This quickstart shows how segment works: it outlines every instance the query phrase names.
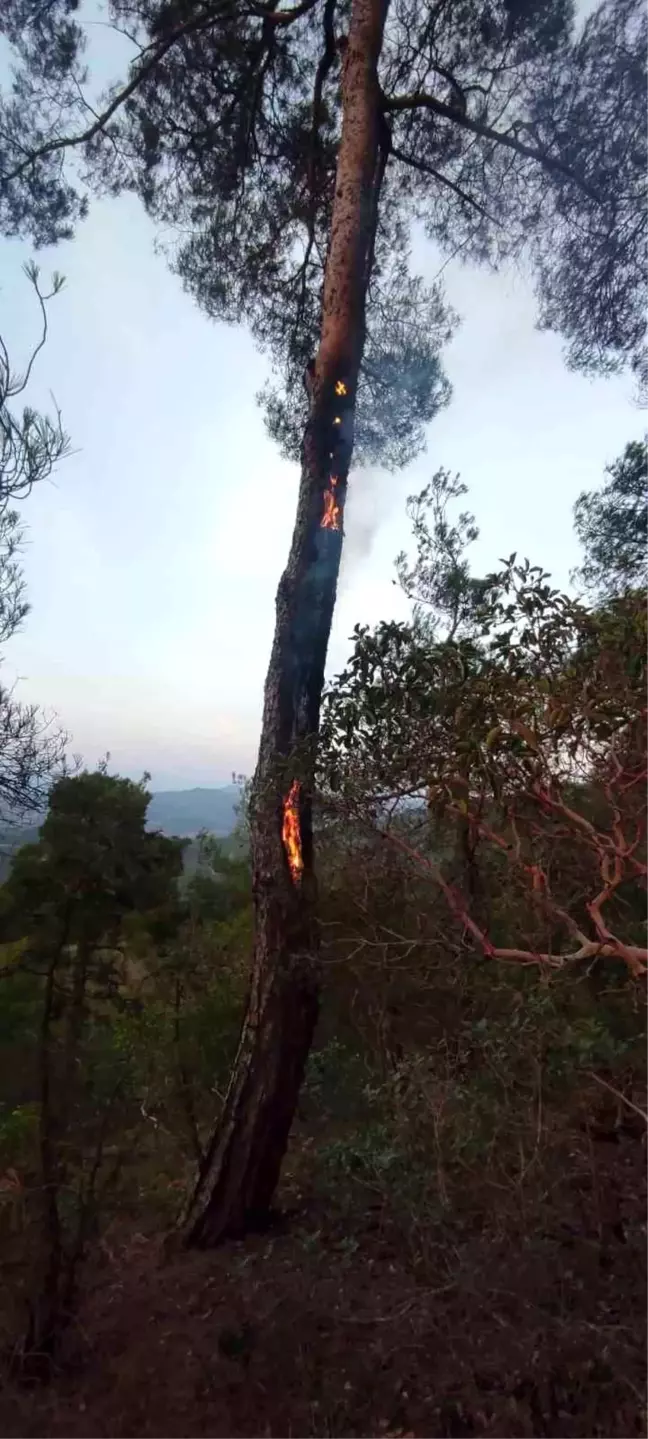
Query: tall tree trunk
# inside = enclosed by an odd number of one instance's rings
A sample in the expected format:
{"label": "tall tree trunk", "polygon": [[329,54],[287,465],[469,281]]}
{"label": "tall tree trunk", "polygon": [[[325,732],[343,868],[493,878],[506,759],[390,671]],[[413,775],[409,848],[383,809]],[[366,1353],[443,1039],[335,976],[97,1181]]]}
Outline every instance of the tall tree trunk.
{"label": "tall tree trunk", "polygon": [[379,196],[387,155],[382,131],[377,70],[389,0],[353,0],[342,75],[343,115],[331,232],[324,284],[320,343],[310,381],[311,408],[303,442],[301,481],[291,552],[277,592],[275,637],[266,682],[262,733],[252,801],[252,846],[255,937],[249,997],[239,1047],[221,1119],[209,1145],[194,1192],[181,1226],[185,1243],[207,1246],[265,1221],[277,1183],[318,1014],[319,996],[318,938],[314,918],[316,886],[313,864],[312,805],[315,755],[326,655],[334,607],[343,535],[342,520],[352,453],[356,386],[364,346],[366,296],[373,258]]}

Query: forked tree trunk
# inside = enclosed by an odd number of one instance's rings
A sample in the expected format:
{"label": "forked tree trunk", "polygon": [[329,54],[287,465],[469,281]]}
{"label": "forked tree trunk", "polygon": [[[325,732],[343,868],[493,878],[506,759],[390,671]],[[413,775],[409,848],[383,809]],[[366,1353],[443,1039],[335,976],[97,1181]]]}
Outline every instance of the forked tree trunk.
{"label": "forked tree trunk", "polygon": [[[316,740],[327,649],[335,601],[342,542],[342,517],[352,451],[356,387],[364,343],[366,295],[373,257],[378,202],[386,156],[381,140],[380,95],[377,70],[389,0],[353,0],[342,77],[342,124],[331,231],[324,285],[320,344],[311,380],[311,408],[303,443],[301,481],[291,552],[277,592],[275,637],[266,682],[262,732],[252,800],[252,847],[255,938],[249,998],[238,1050],[222,1116],[210,1144],[181,1227],[185,1243],[206,1246],[261,1224],[268,1214],[280,1172],[318,1014],[319,994],[318,940],[313,916],[316,892],[311,815]],[[289,796],[288,816],[297,850],[290,867],[284,818]]]}

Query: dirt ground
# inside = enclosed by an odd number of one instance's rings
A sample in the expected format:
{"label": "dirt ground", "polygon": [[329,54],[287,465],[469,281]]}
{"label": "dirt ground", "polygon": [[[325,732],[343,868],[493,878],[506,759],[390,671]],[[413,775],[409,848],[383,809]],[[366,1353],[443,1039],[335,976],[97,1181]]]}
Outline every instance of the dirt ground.
{"label": "dirt ground", "polygon": [[[51,1384],[31,1390],[5,1379],[0,1395],[0,1432],[5,1436],[268,1436],[587,1436],[645,1435],[645,1274],[644,1143],[622,1138],[597,1145],[595,1186],[582,1175],[546,1211],[547,1222],[529,1233],[483,1219],[477,1226],[441,1225],[428,1239],[424,1264],[417,1261],[380,1199],[360,1195],[352,1212],[300,1188],[297,1208],[272,1231],[211,1253],[165,1255],[159,1235],[113,1229],[86,1275],[77,1319],[67,1334]],[[282,1196],[295,1207],[297,1191]]]}

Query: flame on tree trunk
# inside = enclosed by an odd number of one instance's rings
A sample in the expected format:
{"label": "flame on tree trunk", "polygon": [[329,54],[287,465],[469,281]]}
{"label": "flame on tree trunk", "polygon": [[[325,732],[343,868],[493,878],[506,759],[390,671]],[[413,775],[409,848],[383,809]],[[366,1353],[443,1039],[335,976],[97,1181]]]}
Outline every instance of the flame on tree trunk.
{"label": "flame on tree trunk", "polygon": [[301,842],[301,831],[299,817],[299,801],[300,785],[298,780],[293,780],[289,794],[284,802],[283,815],[282,837],[292,878],[295,885],[300,882],[303,869],[303,858]]}
{"label": "flame on tree trunk", "polygon": [[331,476],[329,486],[324,492],[324,510],[321,522],[321,528],[336,530],[340,530],[341,518],[341,511],[340,506],[337,502],[336,489],[338,482],[337,477]]}
{"label": "flame on tree trunk", "polygon": [[342,515],[352,451],[356,384],[364,345],[366,293],[373,259],[378,201],[387,155],[377,70],[389,0],[353,0],[341,82],[343,115],[329,247],[324,283],[320,343],[312,373],[310,413],[303,440],[301,480],[291,552],[277,592],[275,634],[266,682],[261,740],[252,798],[252,852],[255,935],[249,994],[239,1045],[221,1119],[212,1137],[181,1227],[185,1243],[206,1246],[261,1224],[267,1219],[285,1151],[318,1015],[320,979],[314,909],[316,895],[311,814],[315,752],[327,647],[335,601],[342,542]]}

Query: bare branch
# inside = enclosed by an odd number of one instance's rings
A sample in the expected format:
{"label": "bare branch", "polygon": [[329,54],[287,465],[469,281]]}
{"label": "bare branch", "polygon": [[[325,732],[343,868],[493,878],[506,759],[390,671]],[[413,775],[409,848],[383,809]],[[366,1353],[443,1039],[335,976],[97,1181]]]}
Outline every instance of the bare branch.
{"label": "bare branch", "polygon": [[30,379],[34,364],[47,339],[48,329],[47,302],[60,291],[64,283],[61,276],[54,273],[51,290],[47,293],[40,288],[38,268],[32,263],[22,267],[36,293],[41,313],[41,334],[22,373],[13,373],[6,344],[0,335],[0,516],[5,511],[10,500],[23,499],[30,493],[34,484],[49,477],[56,463],[70,453],[69,439],[62,427],[60,412],[56,406],[56,419],[38,414],[26,405],[20,418],[13,415],[8,403],[24,392]]}
{"label": "bare branch", "polygon": [[642,1118],[647,1125],[648,1123],[648,1114],[618,1089],[603,1078],[590,1070],[587,1072],[590,1078],[613,1094],[617,1099]]}

